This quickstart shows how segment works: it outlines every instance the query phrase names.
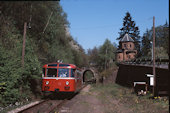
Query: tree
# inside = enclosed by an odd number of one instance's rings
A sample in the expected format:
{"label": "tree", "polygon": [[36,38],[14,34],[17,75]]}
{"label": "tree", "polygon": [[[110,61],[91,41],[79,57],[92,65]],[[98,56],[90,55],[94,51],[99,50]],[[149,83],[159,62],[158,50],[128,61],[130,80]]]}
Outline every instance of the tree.
{"label": "tree", "polygon": [[147,57],[148,53],[150,52],[151,46],[151,41],[149,33],[149,31],[147,28],[146,33],[145,32],[142,38],[142,46],[141,50],[142,56]]}
{"label": "tree", "polygon": [[116,49],[111,43],[110,40],[106,39],[104,43],[99,49],[99,63],[102,67],[102,69],[106,69],[105,70],[110,67],[112,62],[113,62],[113,59],[115,59],[115,54],[114,53]]}
{"label": "tree", "polygon": [[[166,22],[163,26],[159,26],[161,27],[161,29],[157,31],[159,33],[160,31],[162,35],[159,37],[159,40],[162,40],[157,43],[161,45],[160,46],[164,48],[167,54],[168,52],[169,54],[169,24],[167,22],[166,20]],[[156,33],[156,35],[157,35],[157,34]],[[163,43],[160,43],[161,42]]]}
{"label": "tree", "polygon": [[[162,25],[155,27],[155,37],[156,41],[155,43],[156,51],[161,51],[156,53],[157,55],[155,56],[161,57],[159,56],[163,57],[162,56],[157,54],[164,54],[165,57],[167,57],[169,49],[169,42],[168,44],[169,40],[168,42],[169,38],[169,26],[167,22],[163,25]],[[144,34],[143,33],[142,42],[142,46],[141,44],[142,48],[141,46],[142,50],[141,48],[142,52],[142,56],[148,57],[146,56],[151,55],[151,50],[152,46],[150,42],[152,41],[153,37],[153,29],[152,27],[149,31],[148,28]],[[149,49],[150,47],[150,51]]]}
{"label": "tree", "polygon": [[[155,47],[155,57],[157,58],[168,59],[168,55],[166,51],[163,47]],[[152,55],[151,50],[152,52],[151,48],[149,52],[148,51],[148,56],[151,56]]]}
{"label": "tree", "polygon": [[114,64],[113,60],[115,59],[115,55],[116,49],[115,44],[113,45],[110,40],[106,39],[104,43],[104,44],[99,47],[94,47],[93,49],[89,49],[88,51],[88,55],[89,61],[91,64],[95,65],[96,68],[98,68],[98,70],[102,72],[103,70],[107,71],[106,70],[111,68]]}
{"label": "tree", "polygon": [[99,51],[100,50],[96,47],[92,48],[94,49],[88,49],[89,63],[94,64],[96,65],[98,61],[99,55],[98,57]]}
{"label": "tree", "polygon": [[139,32],[140,34],[139,29],[136,25],[135,21],[132,21],[132,18],[129,12],[127,12],[125,17],[123,19],[123,27],[120,29],[119,36],[117,39],[117,40],[121,40],[126,33],[128,33],[128,34],[135,42],[134,41],[135,45],[135,46],[138,52],[138,57],[141,53],[140,52],[140,39]]}

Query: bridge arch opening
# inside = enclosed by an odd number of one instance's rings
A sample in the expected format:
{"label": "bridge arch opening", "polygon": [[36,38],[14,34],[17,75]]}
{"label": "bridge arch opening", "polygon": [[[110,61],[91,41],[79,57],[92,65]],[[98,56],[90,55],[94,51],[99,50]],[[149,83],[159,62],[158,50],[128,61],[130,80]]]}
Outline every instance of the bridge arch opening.
{"label": "bridge arch opening", "polygon": [[84,71],[83,74],[83,82],[88,83],[96,83],[96,80],[95,75],[93,71],[89,69],[88,69]]}

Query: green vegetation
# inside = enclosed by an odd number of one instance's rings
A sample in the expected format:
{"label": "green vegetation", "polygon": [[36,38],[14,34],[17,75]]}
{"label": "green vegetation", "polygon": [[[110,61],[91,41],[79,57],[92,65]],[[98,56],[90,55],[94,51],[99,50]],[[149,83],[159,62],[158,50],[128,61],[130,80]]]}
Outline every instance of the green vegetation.
{"label": "green vegetation", "polygon": [[106,78],[112,75],[112,74],[117,68],[116,64],[113,64],[112,67],[108,68],[109,69],[104,70],[100,73],[102,77],[106,77]]}
{"label": "green vegetation", "polygon": [[93,49],[89,49],[88,52],[89,60],[91,64],[96,66],[99,70],[100,71],[102,71],[112,67],[114,64],[113,60],[115,59],[115,55],[116,47],[112,44],[111,43],[108,39],[106,39],[103,45],[98,48],[94,47]]}
{"label": "green vegetation", "polygon": [[[137,96],[134,93],[133,89],[129,89],[125,87],[120,86],[120,85],[108,83],[109,84],[101,85],[103,84],[93,85],[93,86],[90,92],[97,92],[98,96],[97,94],[98,97],[102,102],[105,107],[105,103],[106,105],[106,111],[108,110],[112,110],[113,107],[113,111],[109,111],[107,112],[112,112],[117,110],[119,111],[120,109],[125,111],[122,111],[122,112],[131,110],[132,113],[138,113],[136,112],[145,113],[164,113],[168,112],[168,98],[166,97],[158,97],[154,99],[148,99],[153,95],[149,93],[145,96]],[[112,108],[109,108],[110,107]]]}
{"label": "green vegetation", "polygon": [[[71,41],[76,43],[70,35],[68,35],[66,30],[69,26],[66,13],[63,10],[58,1],[49,1],[43,2],[39,1],[33,2],[29,1],[17,2],[8,2],[2,1],[0,4],[0,65],[0,106],[5,106],[9,104],[13,104],[18,101],[24,101],[27,97],[29,100],[32,96],[32,93],[36,93],[36,88],[39,83],[34,84],[36,83],[32,81],[40,81],[41,75],[41,66],[47,63],[52,62],[56,62],[56,60],[60,59],[67,63],[74,63],[80,67],[86,64],[86,56],[81,46],[77,44],[79,47],[79,51],[74,49],[70,43]],[[24,67],[21,66],[22,45],[23,39],[23,32],[24,22],[27,22],[26,44],[24,61],[25,61]],[[47,26],[45,30],[46,24]]]}
{"label": "green vegetation", "polygon": [[89,49],[88,51],[88,55],[89,61],[91,65],[96,67],[100,73],[100,76],[103,77],[107,77],[111,75],[114,70],[117,66],[115,65],[115,61],[114,61],[116,54],[116,49],[115,45],[110,42],[110,40],[106,39],[103,45],[97,48],[97,47],[92,48],[94,49]]}
{"label": "green vegetation", "polygon": [[143,57],[144,56],[148,56],[148,54],[151,48],[152,48],[151,41],[151,39],[150,41],[148,37],[149,33],[148,29],[147,28],[146,33],[143,34],[142,41],[142,48],[141,49]]}
{"label": "green vegetation", "polygon": [[87,71],[85,74],[85,79],[84,77],[85,81],[87,81],[92,80],[94,76],[92,72],[91,71]]}
{"label": "green vegetation", "polygon": [[[155,36],[156,42],[155,47],[156,45],[155,52],[156,58],[168,58],[169,44],[168,45],[169,39],[168,41],[169,37],[169,24],[167,22],[163,25],[161,25],[157,27],[155,27]],[[151,43],[153,39],[153,29],[152,27],[149,31],[148,28],[144,34],[143,33],[142,42],[142,49],[141,47],[142,55],[143,57],[147,57],[151,58],[152,52],[151,54],[152,43]]]}

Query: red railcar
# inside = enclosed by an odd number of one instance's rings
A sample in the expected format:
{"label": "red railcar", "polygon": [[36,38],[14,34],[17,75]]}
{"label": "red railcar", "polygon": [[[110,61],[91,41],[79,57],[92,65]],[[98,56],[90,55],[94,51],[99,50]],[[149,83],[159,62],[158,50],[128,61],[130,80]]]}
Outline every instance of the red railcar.
{"label": "red railcar", "polygon": [[82,81],[83,83],[81,70],[74,65],[73,64],[57,63],[51,63],[43,66],[42,84],[42,91],[45,92],[72,92],[74,93],[78,91],[82,86]]}

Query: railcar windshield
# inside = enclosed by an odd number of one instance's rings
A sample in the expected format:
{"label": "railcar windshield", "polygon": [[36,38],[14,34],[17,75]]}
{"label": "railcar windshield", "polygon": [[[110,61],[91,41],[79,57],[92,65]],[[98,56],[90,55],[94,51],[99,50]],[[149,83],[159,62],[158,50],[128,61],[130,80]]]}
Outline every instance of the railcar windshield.
{"label": "railcar windshield", "polygon": [[69,77],[69,69],[63,68],[59,68],[58,71],[58,77]]}
{"label": "railcar windshield", "polygon": [[57,69],[55,68],[48,68],[47,71],[47,77],[56,77],[57,75]]}

